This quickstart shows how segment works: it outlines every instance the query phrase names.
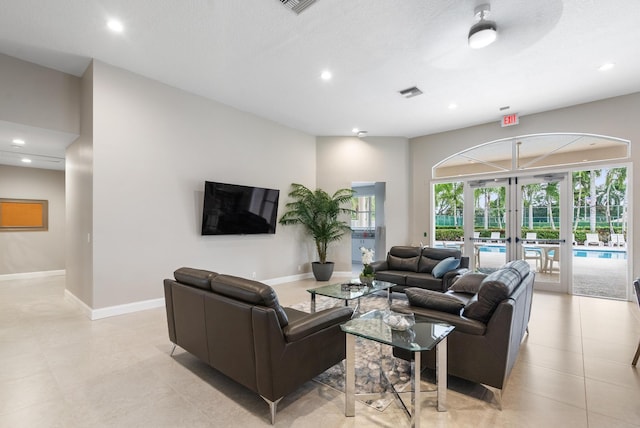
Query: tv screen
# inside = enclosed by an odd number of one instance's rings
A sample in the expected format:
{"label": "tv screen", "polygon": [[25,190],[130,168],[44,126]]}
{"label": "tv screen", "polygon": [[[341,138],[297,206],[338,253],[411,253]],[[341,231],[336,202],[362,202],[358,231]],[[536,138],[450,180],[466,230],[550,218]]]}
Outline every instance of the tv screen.
{"label": "tv screen", "polygon": [[266,234],[274,234],[276,229],[279,190],[205,181],[202,226],[202,235]]}

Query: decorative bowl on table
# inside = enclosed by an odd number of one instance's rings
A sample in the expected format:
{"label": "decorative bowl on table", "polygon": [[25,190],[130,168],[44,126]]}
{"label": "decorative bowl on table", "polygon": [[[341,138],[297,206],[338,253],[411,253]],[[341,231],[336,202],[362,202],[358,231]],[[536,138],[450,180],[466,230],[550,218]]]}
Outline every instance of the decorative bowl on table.
{"label": "decorative bowl on table", "polygon": [[401,331],[405,331],[411,329],[415,324],[415,318],[413,313],[400,313],[388,310],[383,313],[383,322],[389,326],[393,330]]}

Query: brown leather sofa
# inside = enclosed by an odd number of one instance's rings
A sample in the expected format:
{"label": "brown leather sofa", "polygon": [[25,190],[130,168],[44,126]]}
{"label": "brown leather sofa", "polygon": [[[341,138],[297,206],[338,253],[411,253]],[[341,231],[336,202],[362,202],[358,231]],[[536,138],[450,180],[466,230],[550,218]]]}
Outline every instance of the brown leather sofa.
{"label": "brown leather sofa", "polygon": [[[469,258],[461,256],[461,251],[457,249],[405,246],[392,246],[389,251],[385,260],[377,261],[371,264],[375,275],[375,279],[396,284],[391,291],[400,292],[409,287],[416,287],[443,292],[447,290],[450,285],[452,279],[468,270]],[[448,258],[459,260],[459,264],[454,268],[433,276],[439,263]]]}
{"label": "brown leather sofa", "polygon": [[[520,346],[528,327],[531,310],[535,272],[531,271],[527,262],[520,260],[507,263],[498,270],[488,275],[470,273],[458,277],[448,292],[440,293],[419,289],[405,289],[410,306],[395,304],[392,309],[401,312],[412,312],[416,315],[423,316],[443,321],[456,326],[455,330],[448,336],[448,374],[493,388],[499,406],[501,406],[501,394],[518,355]],[[422,365],[435,369],[435,352],[423,352]],[[409,360],[412,356],[399,349],[394,349],[394,355]]]}
{"label": "brown leather sofa", "polygon": [[283,397],[345,358],[345,337],[339,326],[351,317],[353,309],[346,307],[332,308],[312,314],[281,307],[273,288],[260,282],[193,268],[180,268],[174,272],[174,279],[164,279],[164,286],[169,336],[171,342],[183,348],[225,375],[260,395],[270,405],[271,423],[275,422],[276,406]]}

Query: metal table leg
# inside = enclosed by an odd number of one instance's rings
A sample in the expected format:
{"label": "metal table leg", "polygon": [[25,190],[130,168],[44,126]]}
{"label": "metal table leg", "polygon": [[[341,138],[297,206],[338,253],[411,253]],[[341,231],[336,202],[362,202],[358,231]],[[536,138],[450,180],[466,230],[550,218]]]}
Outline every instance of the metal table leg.
{"label": "metal table leg", "polygon": [[345,376],[345,416],[351,417],[355,416],[355,336],[351,334],[345,334],[346,338],[346,353]]}
{"label": "metal table leg", "polygon": [[420,424],[421,394],[420,376],[421,368],[421,351],[414,352],[414,357],[411,362],[411,385],[412,389],[411,398],[411,428],[419,428]]}
{"label": "metal table leg", "polygon": [[436,371],[437,393],[437,410],[441,412],[446,411],[447,378],[447,338],[445,337],[441,342],[436,345]]}
{"label": "metal table leg", "polygon": [[316,293],[312,291],[311,292],[311,305],[310,309],[311,313],[315,313],[316,311]]}

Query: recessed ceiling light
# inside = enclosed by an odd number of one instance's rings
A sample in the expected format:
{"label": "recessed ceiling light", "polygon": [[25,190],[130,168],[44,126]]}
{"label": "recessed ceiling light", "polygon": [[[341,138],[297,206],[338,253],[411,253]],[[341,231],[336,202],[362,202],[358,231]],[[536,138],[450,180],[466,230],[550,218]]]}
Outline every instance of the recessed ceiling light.
{"label": "recessed ceiling light", "polygon": [[451,110],[453,110],[457,108],[459,106],[455,103],[450,103],[448,107]]}
{"label": "recessed ceiling light", "polygon": [[124,29],[124,27],[122,23],[118,20],[114,19],[110,19],[107,23],[108,28],[112,31],[118,33],[122,33]]}
{"label": "recessed ceiling light", "polygon": [[16,138],[12,140],[12,142],[13,144],[19,146],[23,146],[25,145],[25,141],[21,139],[17,138]]}
{"label": "recessed ceiling light", "polygon": [[614,65],[616,64],[608,62],[610,63],[605,63],[601,65],[598,69],[600,71],[607,71],[612,69],[616,66]]}
{"label": "recessed ceiling light", "polygon": [[330,80],[332,77],[332,73],[328,70],[324,70],[321,74],[320,76],[322,80]]}
{"label": "recessed ceiling light", "polygon": [[353,128],[352,131],[355,135],[356,134],[359,132],[359,129],[357,128]]}
{"label": "recessed ceiling light", "polygon": [[24,163],[31,163],[32,161],[31,159],[27,158],[23,158],[20,160]]}

